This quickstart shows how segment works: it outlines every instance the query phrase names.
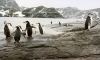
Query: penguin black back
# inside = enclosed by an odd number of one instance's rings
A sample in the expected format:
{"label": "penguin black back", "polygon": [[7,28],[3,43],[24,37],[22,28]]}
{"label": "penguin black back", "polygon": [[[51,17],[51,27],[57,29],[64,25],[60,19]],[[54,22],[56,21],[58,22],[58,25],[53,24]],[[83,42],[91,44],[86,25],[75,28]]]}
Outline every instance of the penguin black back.
{"label": "penguin black back", "polygon": [[8,25],[9,24],[5,24],[4,29],[4,33],[6,36],[6,38],[11,37],[10,32]]}
{"label": "penguin black back", "polygon": [[26,21],[26,28],[28,36],[28,37],[32,37],[32,26],[31,26],[29,21]]}
{"label": "penguin black back", "polygon": [[18,26],[16,26],[15,35],[14,36],[15,42],[19,42],[20,40],[21,34],[20,27]]}
{"label": "penguin black back", "polygon": [[43,34],[43,30],[41,25],[42,24],[38,23],[39,24],[39,28],[40,34]]}
{"label": "penguin black back", "polygon": [[91,21],[90,16],[87,16],[85,23],[85,29],[88,29],[89,24],[91,24]]}

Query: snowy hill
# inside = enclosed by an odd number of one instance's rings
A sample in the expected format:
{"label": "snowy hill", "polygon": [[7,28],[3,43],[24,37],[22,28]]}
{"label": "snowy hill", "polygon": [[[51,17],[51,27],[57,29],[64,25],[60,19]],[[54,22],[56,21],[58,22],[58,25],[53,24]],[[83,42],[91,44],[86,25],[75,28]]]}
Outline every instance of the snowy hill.
{"label": "snowy hill", "polygon": [[80,10],[74,7],[67,7],[65,8],[56,8],[56,9],[63,17],[68,18],[85,18],[86,17],[88,13],[94,13],[92,14],[96,13],[94,14],[98,15],[99,18],[100,16],[100,8],[88,10]]}
{"label": "snowy hill", "polygon": [[58,8],[56,9],[63,17],[68,18],[74,17],[76,14],[80,12],[81,11],[76,8],[72,7],[67,7],[65,8]]}
{"label": "snowy hill", "polygon": [[39,7],[29,8],[27,9],[22,12],[26,17],[30,17],[43,18],[63,18],[63,16],[54,8],[47,8],[43,6],[37,6]]}
{"label": "snowy hill", "polygon": [[3,9],[10,9],[11,8],[15,10],[20,10],[20,9],[18,5],[15,0],[0,0],[0,10]]}

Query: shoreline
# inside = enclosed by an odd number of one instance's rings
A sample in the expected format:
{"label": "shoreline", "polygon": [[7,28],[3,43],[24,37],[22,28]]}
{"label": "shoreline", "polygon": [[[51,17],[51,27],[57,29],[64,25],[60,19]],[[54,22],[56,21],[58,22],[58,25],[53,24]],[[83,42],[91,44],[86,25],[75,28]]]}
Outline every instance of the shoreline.
{"label": "shoreline", "polygon": [[[100,30],[100,24],[93,28],[89,31],[85,30],[80,30],[80,27],[79,27],[76,28],[77,25],[73,24],[74,25],[70,24],[72,25],[65,27],[67,26],[60,26],[59,28],[56,24],[55,28],[52,28],[52,26],[49,27],[57,31],[58,29],[62,29],[59,31],[63,31],[64,33],[56,35],[52,35],[48,36],[45,37],[45,35],[41,37],[41,36],[41,35],[36,37],[40,37],[38,40],[26,40],[25,42],[21,42],[22,46],[23,47],[16,48],[13,46],[6,47],[0,48],[0,59],[3,60],[50,60],[48,59],[53,60],[77,60],[75,59],[80,60],[96,60],[100,59],[99,54],[100,56],[100,43],[99,45],[100,41],[99,42],[100,38],[100,32],[99,34]],[[41,38],[44,38],[48,40],[41,40]],[[81,28],[83,28],[82,25]],[[80,26],[80,24],[78,25]],[[67,30],[68,29],[70,30]]]}

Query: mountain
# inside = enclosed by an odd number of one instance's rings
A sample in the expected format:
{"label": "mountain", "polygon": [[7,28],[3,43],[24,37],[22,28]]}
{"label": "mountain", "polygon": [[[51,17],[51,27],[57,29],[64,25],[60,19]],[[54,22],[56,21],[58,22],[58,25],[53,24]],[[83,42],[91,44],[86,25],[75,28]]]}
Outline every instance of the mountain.
{"label": "mountain", "polygon": [[100,8],[87,10],[80,10],[74,7],[67,7],[65,8],[56,8],[57,11],[65,18],[86,18],[86,17],[88,13],[92,13],[96,18],[97,16],[100,17]]}
{"label": "mountain", "polygon": [[65,8],[56,8],[56,9],[63,17],[68,18],[74,17],[74,16],[80,12],[81,11],[74,7],[67,7]]}
{"label": "mountain", "polygon": [[31,8],[22,7],[20,8],[16,2],[15,0],[0,0],[0,10],[5,9],[3,10],[13,9],[10,11],[15,10],[16,11],[21,10],[23,14],[27,17],[31,17],[42,18],[85,18],[86,17],[88,13],[92,13],[95,14],[93,13],[98,14],[96,15],[100,17],[100,8],[93,9],[87,10],[79,10],[79,9],[75,7],[71,7],[59,8],[48,8],[44,6],[33,7]]}
{"label": "mountain", "polygon": [[42,6],[37,6],[39,7],[29,8],[27,9],[22,12],[26,17],[30,17],[41,18],[63,18],[63,16],[54,8],[49,8]]}
{"label": "mountain", "polygon": [[0,11],[2,9],[6,10],[9,9],[20,10],[19,6],[18,5],[15,0],[0,0]]}
{"label": "mountain", "polygon": [[100,17],[100,8],[88,10],[80,10],[74,7],[58,8],[47,8],[43,6],[37,6],[39,7],[28,8],[23,11],[23,14],[27,16],[25,17],[33,17],[46,18],[86,18],[88,14],[88,13],[92,13],[96,18],[97,16]]}

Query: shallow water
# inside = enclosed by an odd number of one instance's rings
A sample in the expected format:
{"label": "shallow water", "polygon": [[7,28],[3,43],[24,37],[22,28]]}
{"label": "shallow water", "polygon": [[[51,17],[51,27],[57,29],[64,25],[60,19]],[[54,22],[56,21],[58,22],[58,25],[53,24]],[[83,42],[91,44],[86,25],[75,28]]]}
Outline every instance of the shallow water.
{"label": "shallow water", "polygon": [[43,25],[48,25],[52,24],[50,23],[52,20],[53,24],[58,24],[59,20],[61,23],[69,23],[77,21],[80,21],[80,19],[62,19],[58,18],[60,19],[56,18],[23,18],[9,17],[0,17],[0,26],[1,24],[0,29],[0,45],[4,43],[5,43],[5,37],[3,29],[4,31],[4,21],[7,21],[9,24],[9,21],[12,25],[14,29],[16,27],[14,26],[21,25],[23,30],[24,28],[25,30],[25,23],[22,22],[27,21],[29,21],[32,25],[33,23],[36,28],[32,30],[37,32],[36,36],[37,35],[41,35],[39,34],[38,25],[35,23],[41,23],[42,26],[45,34],[43,35],[45,36],[51,34],[49,35],[54,35],[62,33],[63,32],[58,32],[48,27],[47,27]]}

